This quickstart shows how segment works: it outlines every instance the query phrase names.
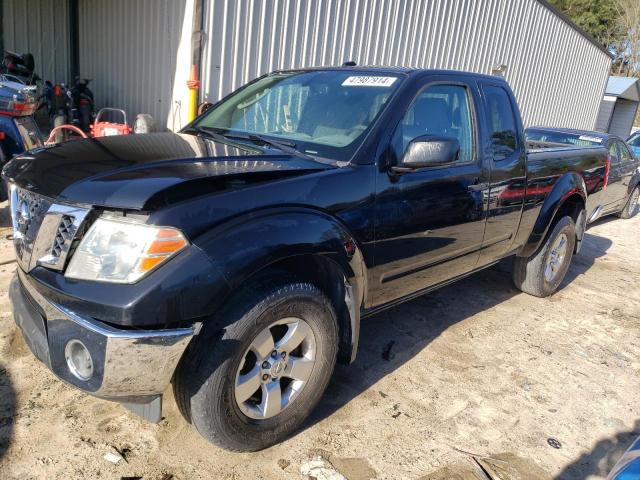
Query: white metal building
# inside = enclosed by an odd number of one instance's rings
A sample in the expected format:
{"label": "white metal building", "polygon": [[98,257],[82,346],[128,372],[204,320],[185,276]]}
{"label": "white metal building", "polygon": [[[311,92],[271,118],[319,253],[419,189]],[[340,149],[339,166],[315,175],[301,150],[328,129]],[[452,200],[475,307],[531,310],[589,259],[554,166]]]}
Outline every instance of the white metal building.
{"label": "white metal building", "polygon": [[[545,1],[535,0],[54,0],[1,0],[3,17],[3,41],[6,49],[34,53],[42,77],[58,81],[67,80],[73,72],[91,78],[98,105],[123,107],[130,113],[151,113],[161,124],[165,118],[168,128],[178,129],[186,120],[187,79],[190,65],[195,6],[202,5],[201,101],[214,101],[257,76],[273,70],[316,65],[338,65],[349,59],[361,64],[396,65],[467,70],[503,74],[513,87],[522,109],[525,124],[594,129],[612,59],[606,51]],[[68,15],[58,22],[56,14],[67,11]]]}
{"label": "white metal building", "polygon": [[640,100],[640,79],[633,77],[625,77],[611,76],[607,84],[597,119],[596,126],[596,130],[615,134],[624,139],[630,135],[638,109]]}

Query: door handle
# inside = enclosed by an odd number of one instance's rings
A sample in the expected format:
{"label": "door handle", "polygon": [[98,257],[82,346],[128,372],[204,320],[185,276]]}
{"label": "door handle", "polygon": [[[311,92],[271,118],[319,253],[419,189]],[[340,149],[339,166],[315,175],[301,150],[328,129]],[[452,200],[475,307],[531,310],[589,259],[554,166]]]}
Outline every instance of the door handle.
{"label": "door handle", "polygon": [[481,191],[485,189],[487,185],[486,183],[480,183],[480,179],[481,178],[477,177],[472,180],[471,184],[467,187],[468,191],[473,192],[477,192]]}

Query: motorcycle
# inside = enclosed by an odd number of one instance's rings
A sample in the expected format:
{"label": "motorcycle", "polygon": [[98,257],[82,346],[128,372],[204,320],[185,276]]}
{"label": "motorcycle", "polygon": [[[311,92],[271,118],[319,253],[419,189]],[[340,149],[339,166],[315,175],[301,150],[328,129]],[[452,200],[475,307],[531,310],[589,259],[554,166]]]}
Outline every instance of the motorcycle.
{"label": "motorcycle", "polygon": [[83,79],[77,78],[71,90],[72,107],[71,124],[76,126],[86,133],[89,133],[94,116],[94,99],[93,92],[87,87],[91,79]]}
{"label": "motorcycle", "polygon": [[0,79],[7,81],[7,80],[25,84],[26,85],[35,85],[40,78],[34,73],[35,63],[33,55],[31,53],[19,54],[5,50],[3,54],[3,59],[1,64],[0,62],[0,74],[3,78]]}
{"label": "motorcycle", "polygon": [[[44,139],[35,121],[33,116],[38,106],[38,101],[33,89],[19,82],[0,80],[0,168],[13,157],[33,148],[42,147],[44,143]],[[6,199],[6,189],[0,187],[0,201]]]}
{"label": "motorcycle", "polygon": [[[71,123],[72,113],[72,95],[70,89],[63,83],[53,85],[50,81],[45,81],[44,95],[47,105],[51,128],[52,130],[59,126]],[[60,131],[55,141],[59,142],[66,141],[65,132]]]}
{"label": "motorcycle", "polygon": [[[46,99],[48,106],[52,130],[59,126],[69,124],[88,134],[94,118],[94,101],[93,92],[87,87],[91,79],[84,79],[76,78],[75,82],[71,88],[63,83],[54,85],[49,81],[45,82],[45,89],[44,96]],[[63,136],[66,132],[60,131],[60,137],[55,140],[60,141],[66,140]]]}

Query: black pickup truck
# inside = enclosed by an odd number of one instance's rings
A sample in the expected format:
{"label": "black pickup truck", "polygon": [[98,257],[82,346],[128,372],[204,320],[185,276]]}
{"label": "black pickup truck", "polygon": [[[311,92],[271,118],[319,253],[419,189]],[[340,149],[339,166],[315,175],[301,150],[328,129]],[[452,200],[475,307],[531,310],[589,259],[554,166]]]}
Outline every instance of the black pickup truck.
{"label": "black pickup truck", "polygon": [[527,149],[520,115],[511,90],[503,79],[460,72],[389,68],[338,67],[275,72],[255,80],[224,99],[177,134],[165,133],[84,140],[35,150],[8,163],[2,174],[8,183],[18,269],[9,291],[16,321],[33,353],[62,380],[98,397],[118,401],[150,420],[160,420],[162,394],[171,382],[180,411],[206,439],[231,450],[257,450],[278,442],[296,430],[316,405],[331,378],[336,361],[348,363],[355,359],[362,319],[385,308],[430,291],[513,256],[515,284],[524,292],[543,297],[556,292],[582,239],[587,223],[597,214],[607,181],[607,151],[600,147]]}

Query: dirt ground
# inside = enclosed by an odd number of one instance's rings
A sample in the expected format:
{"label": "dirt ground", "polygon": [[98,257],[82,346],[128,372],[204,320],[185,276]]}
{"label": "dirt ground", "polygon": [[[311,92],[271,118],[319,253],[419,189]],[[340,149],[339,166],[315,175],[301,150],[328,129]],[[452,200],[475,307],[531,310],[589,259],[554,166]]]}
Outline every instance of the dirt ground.
{"label": "dirt ground", "polygon": [[[255,454],[232,454],[213,447],[200,438],[180,416],[169,390],[165,399],[165,418],[158,426],[143,422],[117,404],[92,398],[61,383],[31,355],[14,326],[6,293],[15,263],[0,265],[0,479],[136,478],[153,479],[302,479],[300,467],[321,455],[348,479],[422,479],[469,478],[459,473],[474,466],[473,459],[498,455],[496,462],[526,470],[502,479],[602,479],[640,430],[640,290],[639,249],[640,215],[633,220],[603,219],[589,229],[582,254],[575,258],[561,291],[549,299],[532,298],[515,290],[511,284],[509,263],[499,265],[439,291],[376,316],[363,324],[360,351],[355,365],[339,368],[320,406],[301,432],[286,442]],[[3,230],[0,242],[0,262],[11,260],[12,248]],[[105,454],[118,451],[127,459],[114,465],[103,458]]]}

